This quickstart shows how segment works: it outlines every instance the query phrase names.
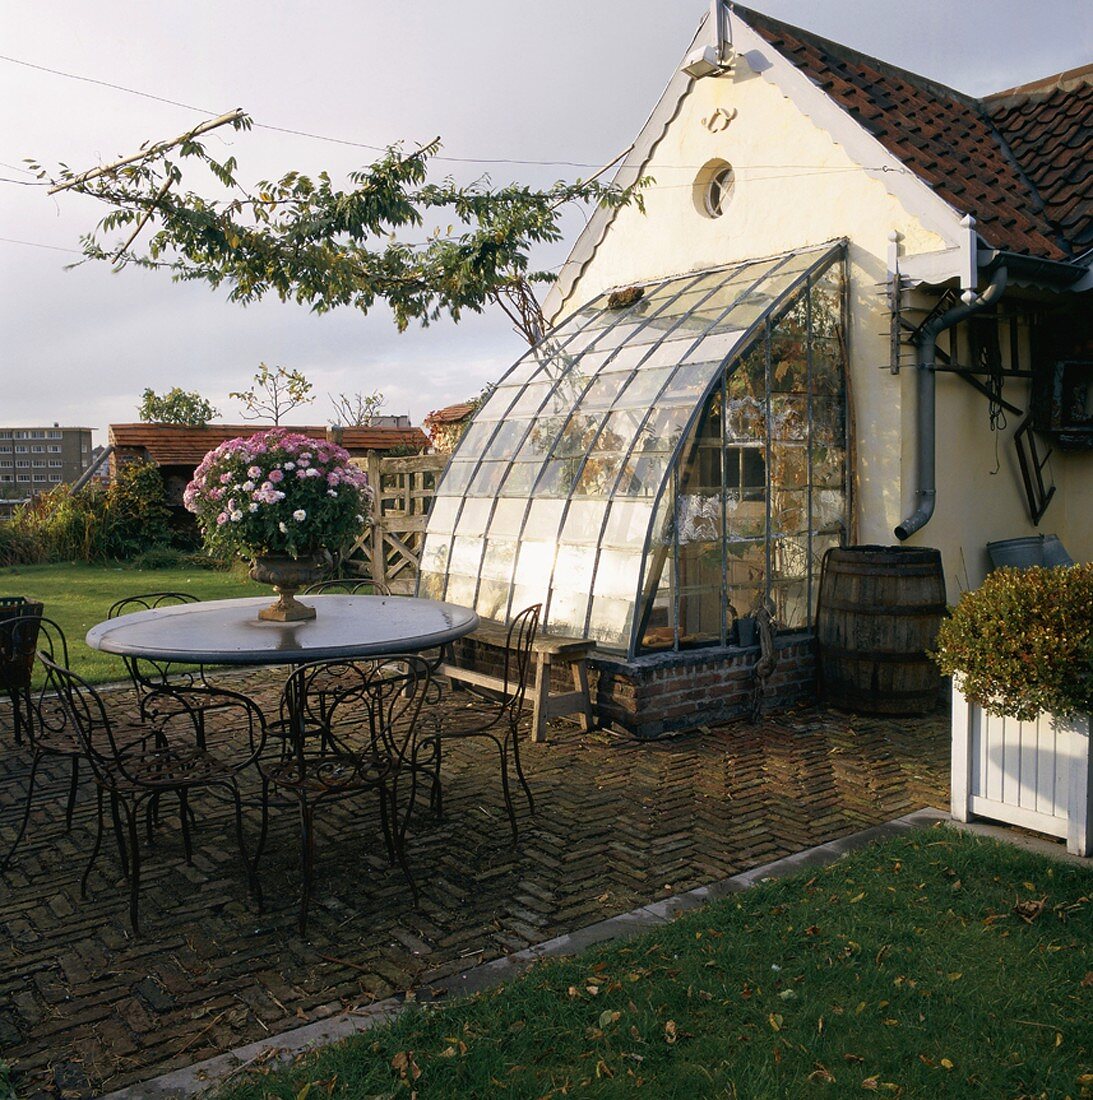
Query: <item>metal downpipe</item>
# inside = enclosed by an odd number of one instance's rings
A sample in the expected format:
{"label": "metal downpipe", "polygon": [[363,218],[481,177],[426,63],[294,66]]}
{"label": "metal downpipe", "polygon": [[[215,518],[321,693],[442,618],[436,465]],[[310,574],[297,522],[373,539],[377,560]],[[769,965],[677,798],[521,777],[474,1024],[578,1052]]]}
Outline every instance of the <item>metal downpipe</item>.
{"label": "metal downpipe", "polygon": [[995,271],[986,290],[975,300],[955,306],[925,325],[916,337],[917,363],[916,385],[918,426],[916,441],[916,471],[915,510],[895,528],[894,532],[899,541],[904,541],[927,524],[933,515],[936,501],[936,377],[935,370],[936,344],[939,334],[994,303],[1003,295],[1008,279],[1008,269],[1003,265]]}

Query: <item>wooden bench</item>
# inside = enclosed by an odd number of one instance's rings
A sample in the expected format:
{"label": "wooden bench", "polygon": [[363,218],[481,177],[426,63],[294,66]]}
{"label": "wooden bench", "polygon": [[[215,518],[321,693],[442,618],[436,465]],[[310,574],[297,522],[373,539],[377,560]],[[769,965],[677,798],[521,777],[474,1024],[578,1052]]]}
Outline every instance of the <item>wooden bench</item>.
{"label": "wooden bench", "polygon": [[[571,637],[536,635],[532,653],[534,679],[528,690],[532,703],[532,742],[547,742],[547,722],[554,717],[577,715],[581,728],[586,731],[593,729],[595,722],[592,711],[587,670],[587,657],[596,647],[592,640]],[[505,685],[502,676],[464,668],[447,659],[438,668],[438,672],[456,682],[463,682],[495,691],[502,691]],[[507,629],[500,624],[484,622],[467,637],[488,646],[503,650],[507,643]],[[574,690],[558,693],[551,693],[551,670],[554,663],[570,664]]]}

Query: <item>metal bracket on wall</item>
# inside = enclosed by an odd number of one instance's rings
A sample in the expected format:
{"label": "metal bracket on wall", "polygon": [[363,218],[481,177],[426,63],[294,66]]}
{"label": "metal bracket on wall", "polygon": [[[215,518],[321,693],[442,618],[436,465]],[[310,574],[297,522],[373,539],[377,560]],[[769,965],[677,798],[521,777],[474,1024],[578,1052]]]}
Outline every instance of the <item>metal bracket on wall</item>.
{"label": "metal bracket on wall", "polygon": [[1030,415],[1021,423],[1014,433],[1014,440],[1031,520],[1036,527],[1045,513],[1056,491],[1055,483],[1045,487],[1043,471],[1052,453],[1050,447],[1041,459],[1039,454],[1038,445],[1032,426],[1032,419]]}

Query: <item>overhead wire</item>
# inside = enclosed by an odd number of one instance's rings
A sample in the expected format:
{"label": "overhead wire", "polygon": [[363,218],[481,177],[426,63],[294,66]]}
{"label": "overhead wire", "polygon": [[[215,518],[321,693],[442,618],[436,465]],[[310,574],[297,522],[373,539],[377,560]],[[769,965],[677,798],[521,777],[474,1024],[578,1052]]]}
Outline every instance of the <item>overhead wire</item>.
{"label": "overhead wire", "polygon": [[[69,79],[88,83],[208,115],[216,115],[216,111],[109,81],[73,73],[31,62],[0,53],[0,60]],[[602,168],[602,164],[559,159],[539,159],[464,157],[437,154],[429,159],[444,162],[483,165],[504,165],[583,168],[596,169]],[[374,152],[385,153],[392,147],[315,133],[310,131],[254,121],[254,128],[292,135],[343,146],[365,149]],[[772,164],[750,166],[758,168],[795,169],[822,171],[857,171],[863,168],[829,168],[817,165]],[[669,169],[693,170],[703,167],[697,164],[663,164],[658,167]],[[883,165],[863,170],[894,172],[908,170],[888,165]]]}

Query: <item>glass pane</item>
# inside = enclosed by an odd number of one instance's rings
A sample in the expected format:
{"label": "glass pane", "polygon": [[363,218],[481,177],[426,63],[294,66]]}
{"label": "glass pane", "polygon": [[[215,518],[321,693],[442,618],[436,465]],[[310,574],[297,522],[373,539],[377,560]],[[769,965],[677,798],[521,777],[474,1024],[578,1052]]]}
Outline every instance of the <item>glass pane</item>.
{"label": "glass pane", "polygon": [[800,630],[808,627],[812,620],[808,603],[808,579],[775,581],[772,586],[771,596],[774,603],[774,615],[776,628],[780,630]]}
{"label": "glass pane", "polygon": [[478,460],[469,461],[453,460],[448,465],[439,489],[440,495],[455,496],[461,496],[466,490],[475,469]]}
{"label": "glass pane", "polygon": [[771,389],[775,392],[804,394],[808,393],[808,347],[806,330],[797,337],[789,337],[777,334],[771,338]]}
{"label": "glass pane", "polygon": [[819,486],[842,489],[845,478],[845,450],[840,446],[831,446],[817,445],[812,447],[812,483],[814,487]]}
{"label": "glass pane", "polygon": [[809,496],[807,492],[794,490],[771,490],[771,536],[786,534],[797,534],[809,530],[809,514],[808,510]]}
{"label": "glass pane", "polygon": [[599,543],[607,502],[603,501],[574,499],[570,504],[561,535],[562,541],[569,543]]}
{"label": "glass pane", "polygon": [[484,457],[488,459],[510,459],[515,456],[530,425],[527,421],[509,419],[496,426],[496,431],[492,438],[484,448]]}
{"label": "glass pane", "polygon": [[655,496],[663,482],[670,465],[670,459],[668,455],[660,453],[634,455],[623,471],[616,492],[621,495],[626,496],[651,498]]}
{"label": "glass pane", "polygon": [[623,551],[606,548],[601,550],[595,569],[594,592],[599,596],[608,596],[633,600],[638,582],[638,572],[640,565],[640,554],[633,551]]}
{"label": "glass pane", "polygon": [[675,372],[667,389],[660,399],[660,403],[685,403],[692,406],[701,398],[714,378],[719,374],[720,363],[701,362],[681,365]]}
{"label": "glass pane", "polygon": [[819,532],[835,532],[845,529],[847,519],[846,496],[840,489],[815,489],[812,494],[812,530]]}
{"label": "glass pane", "polygon": [[611,503],[602,542],[606,546],[629,547],[641,548],[645,541],[652,512],[651,505],[645,502],[633,500],[615,500]]}
{"label": "glass pane", "polygon": [[510,539],[491,538],[487,540],[485,552],[482,562],[480,571],[482,578],[508,582],[512,577],[516,558],[517,544],[516,540]]}
{"label": "glass pane", "polygon": [[542,461],[516,462],[512,463],[500,490],[502,495],[526,500],[542,467]]}
{"label": "glass pane", "polygon": [[483,420],[477,417],[464,432],[460,442],[462,457],[469,458],[480,455],[488,443],[499,424],[495,421]]}
{"label": "glass pane", "polygon": [[548,626],[552,633],[577,636],[583,636],[590,598],[587,593],[562,591],[555,591],[552,595],[548,612]]}
{"label": "glass pane", "polygon": [[554,383],[547,381],[537,381],[529,384],[523,388],[507,415],[515,417],[524,416],[532,416],[536,414],[554,387]]}
{"label": "glass pane", "polygon": [[442,573],[447,570],[451,547],[451,538],[443,536],[430,530],[426,538],[422,552],[421,563],[422,572],[433,572]]}
{"label": "glass pane", "polygon": [[809,410],[807,397],[801,396],[772,393],[770,400],[770,431],[772,440],[806,440],[808,436]]}
{"label": "glass pane", "polygon": [[440,600],[444,598],[444,589],[446,578],[443,572],[431,573],[423,572],[420,578],[418,591],[421,598]]}
{"label": "glass pane", "polygon": [[680,361],[688,363],[693,362],[716,362],[723,363],[728,356],[733,353],[739,342],[742,334],[738,331],[731,331],[712,334],[705,337],[692,348],[688,344],[688,349]]}
{"label": "glass pane", "polygon": [[453,542],[450,564],[451,572],[473,576],[477,576],[482,554],[483,542],[482,537],[462,536],[457,536]]}
{"label": "glass pane", "polygon": [[844,357],[841,341],[814,337],[812,343],[812,391],[817,394],[837,395],[842,393],[844,382]]}
{"label": "glass pane", "polygon": [[816,443],[841,446],[845,446],[844,402],[839,398],[814,397],[813,402],[813,438]]}
{"label": "glass pane", "polygon": [[656,451],[663,452],[675,451],[693,411],[693,405],[655,409],[644,425],[635,449],[644,452]]}
{"label": "glass pane", "polygon": [[809,566],[809,538],[807,534],[774,538],[771,545],[772,578],[788,578],[798,579],[807,577]]}
{"label": "glass pane", "polygon": [[518,537],[521,532],[527,505],[525,501],[508,498],[502,498],[497,501],[490,525],[490,536],[501,536]]}
{"label": "glass pane", "polygon": [[837,259],[813,285],[811,293],[812,301],[812,339],[837,339],[842,329],[843,277],[843,265]]}
{"label": "glass pane", "polygon": [[771,474],[772,485],[785,489],[804,489],[808,487],[808,448],[804,442],[789,442],[773,441],[770,450]]}
{"label": "glass pane", "polygon": [[445,601],[463,606],[473,606],[477,582],[474,576],[450,574],[447,580],[447,587],[444,597]]}
{"label": "glass pane", "polygon": [[553,583],[555,592],[578,592],[587,594],[591,589],[593,567],[596,559],[595,547],[587,545],[572,545],[560,544],[557,551]]}
{"label": "glass pane", "polygon": [[458,521],[457,533],[461,535],[484,535],[493,504],[492,499],[468,498],[464,502],[463,509]]}
{"label": "glass pane", "polygon": [[506,619],[508,603],[511,589],[509,584],[484,578],[479,583],[478,595],[475,604],[475,608],[479,615],[486,619],[502,622]]}
{"label": "glass pane", "polygon": [[509,468],[509,463],[505,461],[483,461],[474,476],[467,490],[468,494],[472,496],[494,498]]}
{"label": "glass pane", "polygon": [[552,540],[556,539],[560,526],[565,505],[561,500],[543,498],[533,500],[524,532],[525,537],[544,540],[548,539]]}
{"label": "glass pane", "polygon": [[616,408],[646,408],[656,399],[672,372],[670,367],[659,368],[640,371],[629,380],[629,384],[617,397],[614,403]]}
{"label": "glass pane", "polygon": [[604,414],[586,415],[580,412],[567,421],[558,434],[553,447],[553,456],[557,458],[570,457],[583,457],[596,440],[600,425],[603,423]]}
{"label": "glass pane", "polygon": [[589,636],[596,641],[618,648],[625,648],[628,644],[633,618],[633,597],[632,592],[628,598],[620,599],[599,596],[593,597],[589,632]]}
{"label": "glass pane", "polygon": [[453,529],[460,502],[459,498],[446,496],[442,497],[437,496],[433,501],[428,520],[428,529],[430,533],[436,532],[450,533]]}
{"label": "glass pane", "polygon": [[574,491],[578,496],[605,497],[611,493],[614,488],[624,461],[624,455],[619,452],[606,452],[596,451],[589,455]]}

